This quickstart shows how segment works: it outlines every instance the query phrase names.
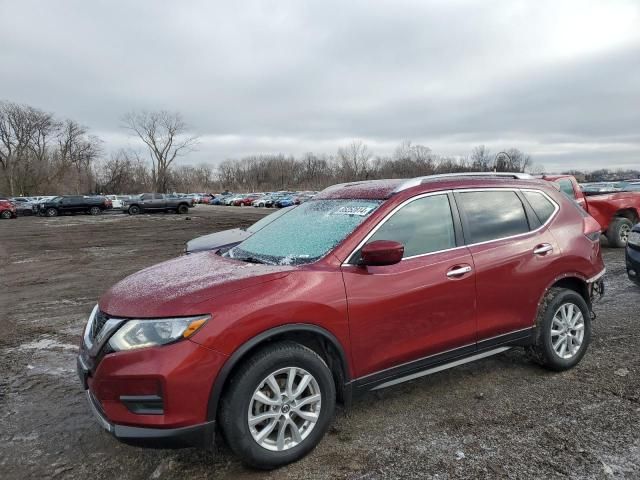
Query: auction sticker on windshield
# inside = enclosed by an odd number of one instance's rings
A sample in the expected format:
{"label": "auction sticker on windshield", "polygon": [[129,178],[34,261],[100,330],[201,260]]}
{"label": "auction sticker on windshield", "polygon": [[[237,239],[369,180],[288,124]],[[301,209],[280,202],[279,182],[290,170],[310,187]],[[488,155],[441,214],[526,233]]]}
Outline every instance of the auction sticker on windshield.
{"label": "auction sticker on windshield", "polygon": [[335,215],[350,215],[367,216],[373,209],[373,207],[357,206],[342,206],[336,210],[329,213]]}

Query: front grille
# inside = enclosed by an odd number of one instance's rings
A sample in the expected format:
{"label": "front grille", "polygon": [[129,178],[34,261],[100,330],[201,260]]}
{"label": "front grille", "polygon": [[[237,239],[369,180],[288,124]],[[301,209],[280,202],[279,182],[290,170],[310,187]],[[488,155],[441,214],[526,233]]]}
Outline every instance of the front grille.
{"label": "front grille", "polygon": [[98,334],[102,329],[109,318],[104,312],[98,311],[94,319],[91,330],[91,340],[94,340]]}

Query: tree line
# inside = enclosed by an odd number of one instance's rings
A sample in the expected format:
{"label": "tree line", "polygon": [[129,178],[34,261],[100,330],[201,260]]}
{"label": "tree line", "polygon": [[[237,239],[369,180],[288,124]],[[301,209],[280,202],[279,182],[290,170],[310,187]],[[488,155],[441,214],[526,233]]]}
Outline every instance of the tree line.
{"label": "tree line", "polygon": [[163,111],[126,113],[122,118],[122,126],[145,145],[143,150],[125,149],[106,154],[103,141],[75,120],[58,118],[53,114],[31,106],[4,101],[0,103],[0,193],[11,196],[47,194],[85,194],[89,193],[120,194],[155,191],[164,192],[269,191],[284,189],[317,190],[336,183],[383,178],[403,178],[443,173],[492,170],[542,173],[542,167],[534,165],[531,156],[515,148],[507,149],[506,154],[496,155],[482,145],[474,148],[466,157],[456,157],[438,154],[426,146],[402,141],[391,155],[376,155],[363,141],[354,140],[331,154],[308,153],[298,156],[282,154],[260,154],[222,161],[216,166],[205,164],[196,166],[179,164],[176,160],[197,148],[199,139],[192,132],[179,113]]}

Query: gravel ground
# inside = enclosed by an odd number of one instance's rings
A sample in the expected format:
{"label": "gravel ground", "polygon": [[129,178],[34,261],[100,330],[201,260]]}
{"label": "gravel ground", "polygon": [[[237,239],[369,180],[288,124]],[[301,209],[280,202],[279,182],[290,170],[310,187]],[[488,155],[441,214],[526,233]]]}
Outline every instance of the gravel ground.
{"label": "gravel ground", "polygon": [[122,445],[98,428],[91,417],[75,373],[75,354],[85,319],[101,293],[113,283],[134,271],[179,254],[185,240],[210,232],[253,223],[266,212],[250,208],[198,207],[187,217],[169,214],[130,216],[115,214],[92,217],[24,218],[0,222],[0,338],[0,478],[180,479],[189,478],[355,478],[367,479],[390,478],[640,478],[640,336],[638,332],[640,289],[629,283],[624,272],[624,251],[605,248],[607,296],[597,305],[592,344],[580,366],[565,373],[550,373],[530,363],[519,349],[371,394],[357,401],[349,412],[339,412],[328,435],[314,452],[300,462],[269,473],[245,469],[222,444],[213,453],[196,450],[147,450]]}

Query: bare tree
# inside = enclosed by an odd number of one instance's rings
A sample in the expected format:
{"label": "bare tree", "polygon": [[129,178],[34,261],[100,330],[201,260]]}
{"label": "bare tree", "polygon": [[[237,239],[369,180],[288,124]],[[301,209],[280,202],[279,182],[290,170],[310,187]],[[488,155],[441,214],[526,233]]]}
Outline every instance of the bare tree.
{"label": "bare tree", "polygon": [[475,170],[482,171],[490,171],[492,168],[494,159],[489,150],[483,144],[474,148],[473,149],[470,156],[471,167]]}
{"label": "bare tree", "polygon": [[18,193],[23,194],[30,189],[37,188],[43,177],[43,173],[46,169],[45,163],[47,159],[48,147],[48,140],[57,127],[52,115],[32,107],[9,102],[0,102],[0,166],[7,186],[11,195]]}
{"label": "bare tree", "polygon": [[358,180],[367,178],[367,174],[369,165],[372,155],[367,146],[360,140],[353,140],[349,145],[338,149],[338,157],[344,180]]}
{"label": "bare tree", "polygon": [[188,126],[183,120],[180,113],[162,110],[154,112],[131,112],[125,115],[123,119],[125,127],[137,135],[147,145],[152,162],[152,177],[156,191],[166,191],[168,187],[168,180],[170,167],[176,158],[194,149],[199,140],[197,136],[188,134]]}
{"label": "bare tree", "polygon": [[88,134],[88,129],[74,121],[67,119],[62,124],[58,138],[59,154],[59,159],[58,170],[56,173],[58,177],[69,172],[69,168],[73,168],[75,179],[75,185],[76,193],[81,193],[90,190],[93,178],[92,165],[101,153],[101,141],[96,137]]}

